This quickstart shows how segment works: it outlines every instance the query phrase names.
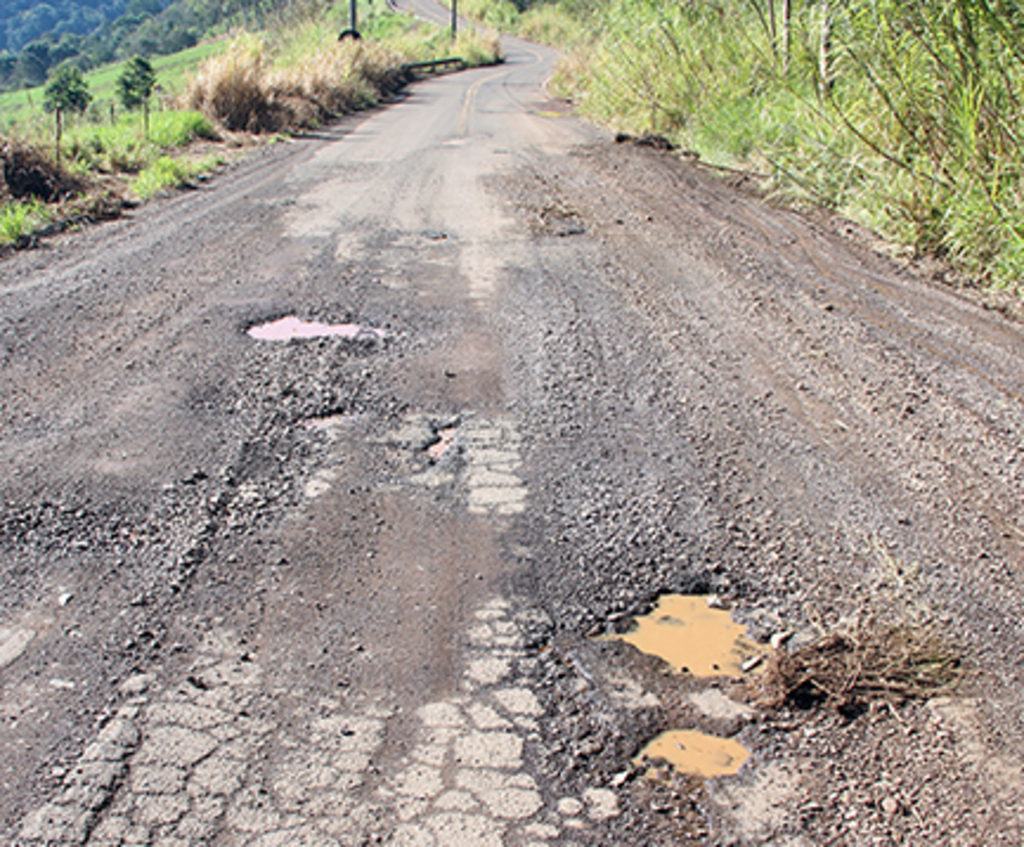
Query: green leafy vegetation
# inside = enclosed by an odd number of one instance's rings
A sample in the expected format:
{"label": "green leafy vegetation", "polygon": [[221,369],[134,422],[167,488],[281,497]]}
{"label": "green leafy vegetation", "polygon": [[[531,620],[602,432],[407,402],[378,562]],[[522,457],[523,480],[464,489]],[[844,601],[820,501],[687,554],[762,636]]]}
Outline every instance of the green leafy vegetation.
{"label": "green leafy vegetation", "polygon": [[[205,43],[173,55],[156,58],[151,63],[156,75],[155,102],[169,102],[186,87],[187,79],[195,74],[202,62],[225,49],[227,41],[222,39]],[[40,121],[43,86],[0,94],[0,131],[9,133],[13,130],[22,135],[32,135],[37,131],[31,127]],[[83,77],[94,100],[86,116],[94,120],[109,119],[111,105],[118,110],[117,81],[124,71],[126,63],[120,62],[85,73]]]}
{"label": "green leafy vegetation", "polygon": [[161,191],[186,185],[199,174],[210,171],[223,164],[223,160],[216,156],[209,156],[198,162],[166,156],[161,156],[143,169],[131,183],[132,190],[140,199],[147,199]]}
{"label": "green leafy vegetation", "polygon": [[156,81],[155,73],[150,62],[141,56],[136,56],[125,63],[124,69],[117,82],[117,88],[118,98],[125,109],[130,110],[137,109],[140,105],[143,109],[144,121],[144,135],[149,136],[149,110],[150,100]]}
{"label": "green leafy vegetation", "polygon": [[0,205],[0,244],[11,244],[28,235],[36,229],[49,221],[51,217],[49,209],[46,205],[35,200],[27,201],[13,201]]}
{"label": "green leafy vegetation", "polygon": [[192,111],[168,111],[152,114],[149,134],[145,133],[141,116],[137,114],[124,114],[113,124],[81,123],[66,134],[66,165],[72,173],[83,176],[95,171],[105,173],[136,173],[148,165],[165,150],[183,147],[197,139],[214,140],[217,136],[213,127],[202,114]]}
{"label": "green leafy vegetation", "polygon": [[[42,220],[36,210],[49,209],[48,214],[87,214],[102,217],[116,215],[121,206],[118,191],[129,190],[142,200],[168,188],[180,186],[222,163],[222,155],[198,157],[198,151],[188,148],[197,140],[217,141],[225,129],[276,133],[316,125],[329,118],[377,103],[410,79],[406,64],[459,54],[471,65],[501,60],[496,32],[466,32],[453,46],[445,30],[364,0],[359,17],[363,40],[338,42],[338,32],[346,27],[347,4],[323,8],[314,4],[298,5],[275,18],[276,25],[260,32],[246,32],[150,62],[142,56],[83,75],[72,63],[53,71],[47,90],[34,89],[0,95],[0,126],[9,140],[0,139],[3,156],[19,156],[19,188],[0,184],[3,214],[10,217],[14,241]],[[63,166],[52,159],[43,107],[81,115],[62,128]],[[34,192],[33,186],[46,186],[45,194],[31,199],[21,191]],[[147,117],[146,103],[153,102],[155,110]],[[251,143],[235,136],[234,143]]]}
{"label": "green leafy vegetation", "polygon": [[84,72],[136,54],[149,57],[172,54],[197,45],[203,40],[239,27],[257,28],[292,8],[291,0],[51,0],[42,4],[36,0],[5,0],[6,21],[0,21],[0,88],[12,90],[42,84],[50,68],[69,62]]}
{"label": "green leafy vegetation", "polygon": [[82,114],[93,99],[79,69],[72,66],[62,66],[52,76],[46,86],[44,93],[43,107],[45,111],[54,113],[56,129],[56,160],[59,164],[61,156],[61,143],[63,116],[65,112]]}

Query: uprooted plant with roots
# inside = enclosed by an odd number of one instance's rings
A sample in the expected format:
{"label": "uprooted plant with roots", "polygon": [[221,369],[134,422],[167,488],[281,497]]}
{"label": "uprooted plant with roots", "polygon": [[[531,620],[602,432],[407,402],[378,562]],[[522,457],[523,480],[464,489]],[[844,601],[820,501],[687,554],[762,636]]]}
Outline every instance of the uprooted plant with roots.
{"label": "uprooted plant with roots", "polygon": [[809,644],[790,652],[780,648],[773,653],[761,678],[762,704],[771,707],[794,706],[798,708],[821,706],[834,709],[849,718],[859,714],[878,701],[895,705],[914,699],[922,699],[951,693],[963,679],[964,673],[959,653],[930,626],[904,622],[885,624],[870,620],[855,622],[845,628],[825,633]]}

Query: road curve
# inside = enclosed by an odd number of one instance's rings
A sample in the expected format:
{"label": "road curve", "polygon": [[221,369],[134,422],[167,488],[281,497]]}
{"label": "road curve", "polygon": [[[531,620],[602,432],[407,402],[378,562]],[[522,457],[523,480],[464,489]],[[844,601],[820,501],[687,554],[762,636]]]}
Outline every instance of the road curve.
{"label": "road curve", "polygon": [[[0,528],[0,841],[23,844],[414,844],[418,845],[935,843],[1021,841],[1024,668],[1021,657],[1024,442],[1024,333],[1019,325],[913,276],[842,237],[843,223],[788,214],[668,153],[613,141],[544,92],[556,54],[506,38],[506,63],[414,83],[397,102],[272,147],[202,186],[147,204],[123,220],[64,236],[0,264],[1,523]],[[756,640],[791,631],[796,644],[856,614],[926,624],[963,650],[974,682],[955,696],[870,707],[864,714],[758,707],[755,679],[678,677],[619,641],[597,640],[670,591],[720,594]],[[739,739],[753,754],[735,778],[654,783],[629,761],[656,732],[678,726]],[[337,327],[338,336],[280,341],[255,339],[248,330],[288,315]]]}

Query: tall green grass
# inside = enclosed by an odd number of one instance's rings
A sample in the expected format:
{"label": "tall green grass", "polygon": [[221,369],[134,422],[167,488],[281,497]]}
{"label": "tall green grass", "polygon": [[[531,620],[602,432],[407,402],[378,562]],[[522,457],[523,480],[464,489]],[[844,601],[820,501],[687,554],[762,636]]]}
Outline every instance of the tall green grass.
{"label": "tall green grass", "polygon": [[46,205],[35,201],[14,201],[0,205],[0,244],[10,244],[16,242],[22,237],[29,234],[42,225],[48,222],[52,218]]}
{"label": "tall green grass", "polygon": [[[766,173],[776,194],[835,208],[920,253],[939,255],[979,282],[1024,292],[1024,45],[1024,11],[1013,4],[974,3],[969,0],[848,0],[826,4],[831,13],[826,31],[822,3],[793,0],[788,39],[782,36],[781,0],[774,0],[774,38],[771,0],[728,0],[661,3],[653,0],[562,0],[553,12],[548,4],[521,15],[516,28],[575,47],[554,81],[586,116],[628,132],[658,132],[718,163],[751,167]],[[538,23],[554,16],[560,29]]]}
{"label": "tall green grass", "polygon": [[166,149],[183,147],[198,138],[213,139],[217,137],[213,127],[203,115],[194,111],[165,111],[151,114],[148,137],[144,132],[142,115],[135,113],[124,114],[113,124],[83,122],[75,125],[64,135],[65,158],[69,171],[83,176],[91,171],[134,173],[147,166]]}
{"label": "tall green grass", "polygon": [[131,183],[132,191],[141,199],[148,199],[162,190],[179,187],[187,184],[196,176],[214,169],[224,162],[219,156],[208,156],[198,162],[166,156],[161,156],[145,167]]}

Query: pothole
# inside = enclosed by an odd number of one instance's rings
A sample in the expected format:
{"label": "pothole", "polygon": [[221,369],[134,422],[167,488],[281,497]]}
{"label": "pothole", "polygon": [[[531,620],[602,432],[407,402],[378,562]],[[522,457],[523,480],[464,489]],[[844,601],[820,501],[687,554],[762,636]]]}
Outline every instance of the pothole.
{"label": "pothole", "polygon": [[383,329],[355,323],[335,324],[328,324],[312,321],[304,321],[295,316],[286,316],[279,319],[250,327],[246,332],[250,337],[260,340],[285,341],[295,339],[307,339],[323,337],[336,337],[352,339],[384,339],[388,333]]}
{"label": "pothole", "polygon": [[[763,660],[764,650],[746,637],[746,627],[735,622],[715,595],[661,595],[651,613],[635,619],[633,628],[625,633],[598,636],[598,640],[623,640],[646,654],[655,656],[670,664],[676,673],[687,674],[697,679],[736,678],[748,673]],[[736,775],[750,754],[737,740],[708,734],[692,729],[668,729],[650,740],[633,761],[634,765],[652,764],[646,775],[652,779],[669,782],[673,771],[700,779]],[[709,688],[690,693],[688,700],[702,714],[714,720],[736,721],[750,719],[748,707],[733,701],[716,689]]]}
{"label": "pothole", "polygon": [[457,426],[454,425],[436,430],[437,440],[426,449],[426,455],[431,459],[436,461],[444,456],[453,444],[458,430]]}
{"label": "pothole", "polygon": [[627,633],[606,635],[599,638],[625,641],[644,653],[659,657],[671,665],[676,672],[687,673],[697,677],[738,676],[750,669],[750,663],[762,655],[762,650],[745,636],[745,627],[734,622],[726,609],[713,607],[716,597],[700,595],[662,595],[650,614],[635,619],[636,627]]}
{"label": "pothole", "polygon": [[[694,730],[671,730],[662,733],[649,742],[634,760],[636,765],[663,760],[678,772],[705,778],[735,775],[749,756],[749,751],[734,739],[717,737]],[[662,778],[656,768],[648,771],[648,776],[657,779]]]}

